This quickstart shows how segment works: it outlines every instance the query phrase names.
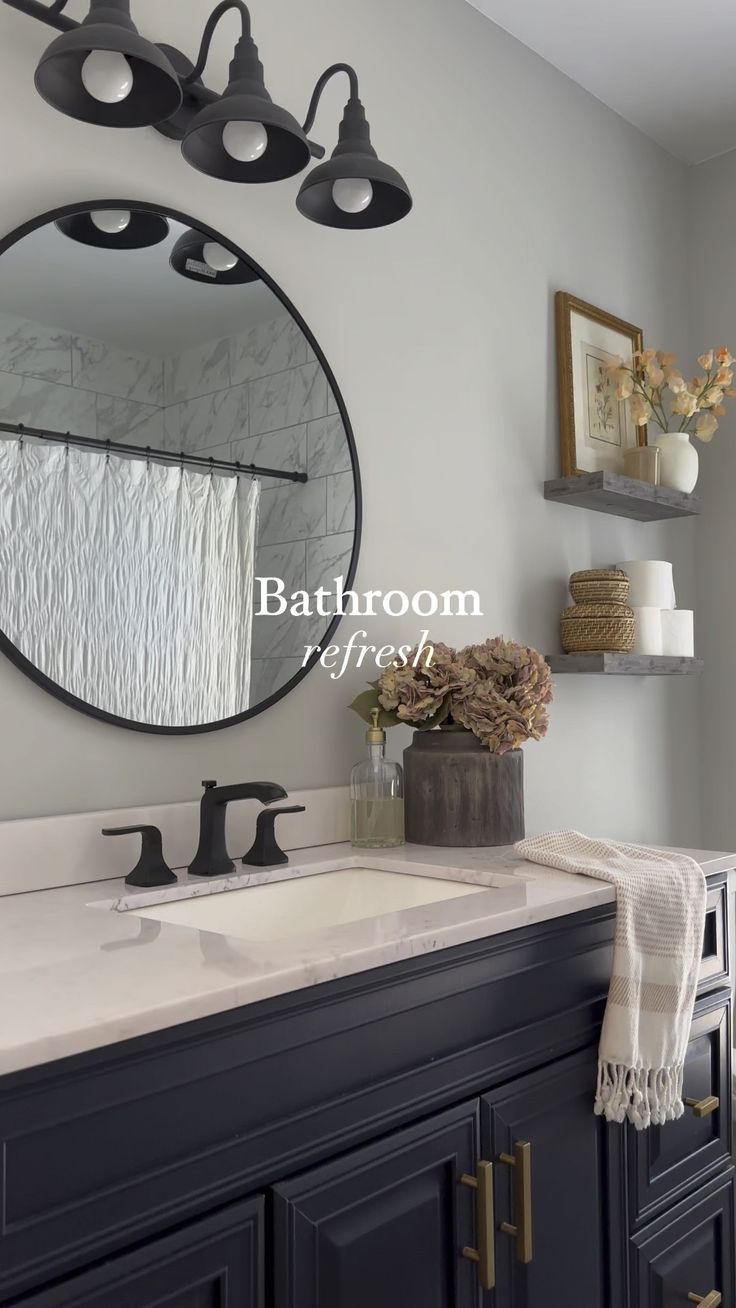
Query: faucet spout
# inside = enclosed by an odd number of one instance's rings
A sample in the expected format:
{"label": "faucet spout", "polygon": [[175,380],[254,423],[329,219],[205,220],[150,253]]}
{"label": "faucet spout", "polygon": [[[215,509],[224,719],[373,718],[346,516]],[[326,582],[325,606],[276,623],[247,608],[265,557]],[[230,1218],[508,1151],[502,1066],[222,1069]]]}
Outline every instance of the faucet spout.
{"label": "faucet spout", "polygon": [[201,801],[204,807],[205,802],[217,806],[225,806],[232,801],[252,798],[258,800],[263,804],[268,804],[288,797],[286,790],[280,784],[269,782],[247,782],[221,786],[207,787]]}
{"label": "faucet spout", "polygon": [[201,876],[224,876],[235,870],[235,864],[227,853],[225,831],[227,805],[233,801],[253,798],[265,805],[288,797],[285,789],[277,783],[267,782],[247,782],[221,786],[212,781],[205,781],[200,807],[200,828],[198,850],[188,869],[190,875]]}

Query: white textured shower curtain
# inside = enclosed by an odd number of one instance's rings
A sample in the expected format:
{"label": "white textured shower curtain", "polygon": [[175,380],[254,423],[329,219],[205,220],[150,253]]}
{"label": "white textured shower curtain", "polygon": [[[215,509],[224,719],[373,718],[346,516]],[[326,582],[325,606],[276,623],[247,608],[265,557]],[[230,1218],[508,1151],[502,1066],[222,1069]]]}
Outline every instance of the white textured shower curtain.
{"label": "white textured shower curtain", "polygon": [[0,627],[24,656],[54,682],[82,700],[119,717],[158,726],[190,726],[222,720],[245,711],[249,707],[253,592],[259,483],[243,478],[203,475],[179,468],[63,446],[9,440],[0,442]]}

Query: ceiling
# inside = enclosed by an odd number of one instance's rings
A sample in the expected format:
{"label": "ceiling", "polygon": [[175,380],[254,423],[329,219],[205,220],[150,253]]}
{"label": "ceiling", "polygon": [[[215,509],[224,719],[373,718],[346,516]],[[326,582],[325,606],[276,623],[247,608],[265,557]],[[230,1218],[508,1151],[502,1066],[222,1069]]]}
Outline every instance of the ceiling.
{"label": "ceiling", "polygon": [[736,148],[736,4],[718,0],[644,0],[468,0],[481,12],[683,161],[694,164]]}
{"label": "ceiling", "polygon": [[192,345],[236,334],[259,322],[271,320],[286,312],[280,302],[262,281],[232,286],[203,285],[176,274],[169,265],[170,248],[186,228],[171,219],[169,236],[157,246],[140,250],[106,250],[85,246],[66,237],[52,223],[33,231],[7,250],[0,261],[0,305],[3,311],[70,332],[96,338],[132,351],[159,357],[169,357]]}

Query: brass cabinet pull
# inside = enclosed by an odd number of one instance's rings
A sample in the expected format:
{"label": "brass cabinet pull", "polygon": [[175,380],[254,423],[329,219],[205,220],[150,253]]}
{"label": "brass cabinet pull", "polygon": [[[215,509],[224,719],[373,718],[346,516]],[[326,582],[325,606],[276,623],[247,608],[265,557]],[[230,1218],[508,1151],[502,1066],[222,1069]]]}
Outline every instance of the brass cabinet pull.
{"label": "brass cabinet pull", "polygon": [[485,1290],[495,1289],[495,1232],[493,1178],[493,1163],[486,1161],[478,1161],[476,1175],[463,1174],[460,1179],[461,1183],[475,1190],[476,1194],[477,1248],[464,1247],[462,1253],[464,1257],[478,1264],[478,1275],[481,1287]]}
{"label": "brass cabinet pull", "polygon": [[515,1237],[516,1243],[516,1255],[519,1262],[526,1264],[532,1262],[532,1201],[531,1178],[531,1144],[527,1142],[517,1142],[514,1146],[514,1155],[501,1153],[499,1161],[514,1168],[514,1194],[515,1224],[502,1223],[500,1229],[508,1235]]}
{"label": "brass cabinet pull", "polygon": [[[684,1101],[687,1106],[692,1108],[694,1116],[700,1118],[710,1115],[720,1107],[720,1101],[718,1096],[710,1095],[700,1100],[690,1098],[686,1098]],[[712,1308],[709,1303],[708,1308]]]}
{"label": "brass cabinet pull", "polygon": [[701,1306],[699,1308],[718,1308],[722,1303],[722,1296],[720,1292],[713,1290],[706,1297],[701,1297],[694,1293],[688,1293],[688,1301]]}

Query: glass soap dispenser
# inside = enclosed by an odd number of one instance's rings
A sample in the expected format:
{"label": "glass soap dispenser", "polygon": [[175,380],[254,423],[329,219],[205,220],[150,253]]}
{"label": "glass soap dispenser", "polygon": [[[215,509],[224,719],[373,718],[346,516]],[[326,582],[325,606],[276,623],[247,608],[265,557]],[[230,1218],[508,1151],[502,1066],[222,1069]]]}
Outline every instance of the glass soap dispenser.
{"label": "glass soap dispenser", "polygon": [[350,781],[351,813],[351,840],[353,845],[360,848],[389,848],[404,844],[404,774],[400,765],[385,758],[386,733],[379,725],[379,709],[374,709],[371,714],[372,724],[366,733],[367,757],[352,769]]}

